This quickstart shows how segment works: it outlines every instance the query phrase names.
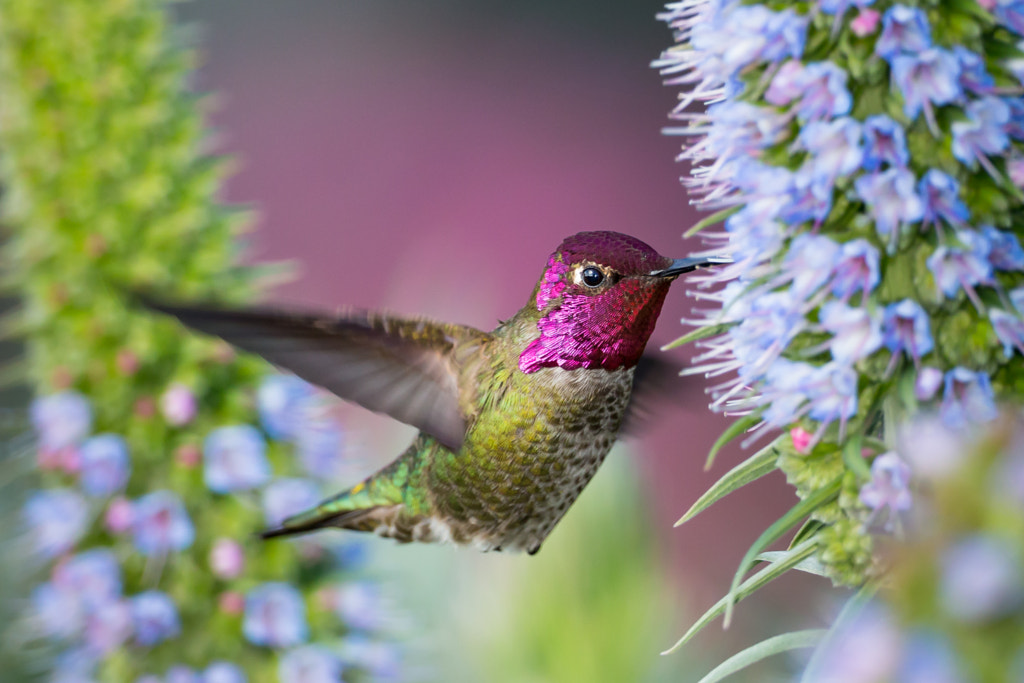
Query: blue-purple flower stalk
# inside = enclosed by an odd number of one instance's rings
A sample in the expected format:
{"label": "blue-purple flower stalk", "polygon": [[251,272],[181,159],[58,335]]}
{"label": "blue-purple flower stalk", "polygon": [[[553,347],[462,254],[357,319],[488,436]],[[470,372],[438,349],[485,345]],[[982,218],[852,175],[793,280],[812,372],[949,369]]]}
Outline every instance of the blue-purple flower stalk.
{"label": "blue-purple flower stalk", "polygon": [[709,377],[713,410],[742,417],[746,446],[780,430],[808,435],[796,448],[788,435],[777,439],[778,463],[803,499],[840,480],[841,492],[816,510],[818,554],[835,582],[860,585],[872,569],[869,529],[894,531],[910,504],[912,477],[893,461],[892,422],[922,410],[935,410],[950,427],[961,429],[994,418],[996,400],[1020,394],[1024,372],[1024,254],[1019,243],[1024,224],[1021,160],[1024,156],[1024,105],[1020,48],[1024,27],[1017,3],[966,0],[927,6],[886,2],[742,3],[737,0],[687,0],[670,4],[662,17],[674,29],[677,45],[655,62],[670,83],[685,89],[671,117],[681,123],[667,132],[686,138],[681,158],[693,166],[684,182],[698,208],[716,212],[702,229],[706,255],[730,255],[733,264],[693,275],[694,295],[708,304],[689,319],[700,351],[688,373]]}

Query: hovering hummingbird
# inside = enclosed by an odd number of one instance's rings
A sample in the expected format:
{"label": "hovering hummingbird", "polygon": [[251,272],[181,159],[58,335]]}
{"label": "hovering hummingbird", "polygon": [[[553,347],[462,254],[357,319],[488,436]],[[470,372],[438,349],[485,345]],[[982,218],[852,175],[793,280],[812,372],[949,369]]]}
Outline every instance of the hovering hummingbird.
{"label": "hovering hummingbird", "polygon": [[654,328],[670,284],[681,274],[725,261],[721,259],[668,259],[637,238],[613,232],[582,232],[565,239],[550,258],[526,305],[490,333],[459,325],[366,312],[352,312],[338,316],[150,304],[195,329],[219,337],[369,410],[381,412],[421,430],[409,448],[390,464],[353,487],[263,533],[264,539],[332,527],[372,532],[404,542],[450,542],[473,545],[482,550],[525,550],[533,555],[594,474],[613,445],[631,399],[635,369]]}

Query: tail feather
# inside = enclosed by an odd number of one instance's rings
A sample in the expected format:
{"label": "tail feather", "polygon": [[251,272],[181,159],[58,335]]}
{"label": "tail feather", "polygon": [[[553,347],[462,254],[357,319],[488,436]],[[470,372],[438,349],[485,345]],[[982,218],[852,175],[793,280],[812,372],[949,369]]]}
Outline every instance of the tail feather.
{"label": "tail feather", "polygon": [[364,528],[361,524],[374,516],[379,507],[331,513],[323,513],[317,508],[284,520],[281,526],[265,530],[259,533],[260,537],[264,540],[279,537],[298,535],[312,532],[323,528],[332,527],[359,530],[372,530]]}

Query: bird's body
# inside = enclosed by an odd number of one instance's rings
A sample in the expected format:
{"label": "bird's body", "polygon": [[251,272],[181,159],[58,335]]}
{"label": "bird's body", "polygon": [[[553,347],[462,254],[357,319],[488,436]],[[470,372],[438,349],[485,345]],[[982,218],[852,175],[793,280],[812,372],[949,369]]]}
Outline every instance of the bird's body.
{"label": "bird's body", "polygon": [[636,367],[675,275],[709,263],[698,259],[675,261],[662,257],[641,241],[618,233],[598,232],[571,236],[553,254],[527,305],[489,334],[464,326],[364,313],[330,317],[164,306],[156,306],[198,329],[218,335],[346,398],[421,428],[421,432],[402,455],[366,480],[265,533],[267,537],[305,532],[329,526],[372,532],[401,541],[450,542],[491,550],[534,552],[587,484],[611,448],[628,409]]}

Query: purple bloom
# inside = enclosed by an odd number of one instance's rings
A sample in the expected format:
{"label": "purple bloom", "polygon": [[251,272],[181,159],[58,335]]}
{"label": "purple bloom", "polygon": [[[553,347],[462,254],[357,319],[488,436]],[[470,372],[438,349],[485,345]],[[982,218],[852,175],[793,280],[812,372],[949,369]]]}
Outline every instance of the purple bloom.
{"label": "purple bloom", "polygon": [[325,647],[317,645],[307,645],[288,651],[281,659],[279,665],[279,679],[281,683],[341,683],[342,665],[340,659]]}
{"label": "purple bloom", "polygon": [[871,171],[879,170],[885,164],[894,167],[905,168],[909,158],[909,153],[906,146],[904,129],[897,122],[885,115],[873,115],[864,121],[863,130],[865,141],[865,152],[863,166],[866,170]]}
{"label": "purple bloom", "polygon": [[86,647],[77,647],[62,652],[54,658],[52,674],[48,683],[95,683],[95,671],[97,667],[97,654]]}
{"label": "purple bloom", "polygon": [[835,266],[831,289],[834,294],[846,300],[859,290],[866,295],[872,291],[879,281],[879,255],[877,249],[866,240],[861,238],[843,244],[838,261]]}
{"label": "purple bloom", "polygon": [[858,169],[863,158],[862,137],[860,124],[852,118],[844,117],[828,121],[817,121],[807,124],[800,133],[799,139],[803,147],[811,154],[806,162],[816,176],[825,179],[830,183],[839,177],[847,175]]}
{"label": "purple bloom", "polygon": [[93,610],[118,599],[122,592],[121,569],[112,551],[104,548],[95,548],[77,554],[58,566],[54,571],[53,586],[74,596],[86,610]]}
{"label": "purple bloom", "polygon": [[697,24],[691,33],[690,41],[693,48],[701,57],[700,68],[702,75],[722,83],[730,81],[743,69],[759,60],[780,61],[788,57],[799,57],[802,53],[807,24],[807,19],[790,10],[782,12],[773,12],[760,5],[746,6],[732,5],[723,8],[723,13],[714,21]]}
{"label": "purple bloom", "polygon": [[84,618],[81,602],[75,594],[48,581],[35,587],[31,595],[31,615],[44,634],[53,638],[68,639],[79,634],[82,628]]}
{"label": "purple bloom", "polygon": [[961,540],[947,550],[941,560],[941,570],[940,595],[942,604],[949,613],[958,619],[969,622],[985,621],[1013,610],[1019,605],[1024,597],[1024,587],[1020,579],[1021,564],[1011,545],[1000,539],[988,536],[974,535]]}
{"label": "purple bloom", "polygon": [[343,642],[343,661],[353,666],[366,671],[375,681],[386,682],[396,682],[401,680],[401,674],[399,652],[393,644],[371,639],[361,635],[353,635],[345,638]]}
{"label": "purple bloom", "polygon": [[973,101],[966,106],[965,111],[969,121],[959,121],[952,124],[952,150],[955,157],[973,169],[978,163],[987,164],[987,155],[997,154],[1005,150],[1009,143],[1006,127],[1010,120],[1010,107],[1001,99],[989,96]]}
{"label": "purple bloom", "polygon": [[806,299],[828,281],[840,252],[840,247],[828,237],[806,233],[796,237],[792,242],[785,258],[785,270],[793,275],[792,293],[795,300]]}
{"label": "purple bloom", "polygon": [[162,591],[150,590],[134,596],[131,600],[131,608],[135,631],[135,638],[138,643],[144,646],[151,646],[179,635],[181,628],[177,609],[173,601]]}
{"label": "purple bloom", "polygon": [[208,435],[204,444],[204,479],[208,488],[219,493],[223,493],[249,489],[264,485],[271,477],[270,466],[265,455],[266,444],[257,429],[249,425],[239,425],[219,428]]}
{"label": "purple bloom", "polygon": [[902,351],[910,355],[916,362],[934,347],[927,313],[915,300],[905,299],[900,302],[888,305],[885,310],[882,325],[885,346],[895,355]]}
{"label": "purple bloom", "polygon": [[741,101],[727,101],[710,105],[707,112],[711,125],[707,128],[702,142],[710,153],[717,157],[732,157],[737,155],[756,156],[761,150],[778,142],[785,133],[788,123],[788,118],[771,110]]}
{"label": "purple bloom", "polygon": [[277,479],[267,486],[263,493],[263,506],[267,524],[271,526],[279,526],[286,518],[315,506],[321,499],[317,486],[309,480],[294,478]]}
{"label": "purple bloom", "polygon": [[77,444],[89,434],[92,424],[92,412],[88,400],[76,391],[65,391],[34,399],[30,407],[30,419],[39,438],[41,448],[45,450],[58,450]]}
{"label": "purple bloom", "polygon": [[140,553],[146,556],[156,556],[188,548],[194,540],[194,528],[189,517],[177,495],[169,491],[155,491],[139,499],[135,505],[133,525],[133,540]]}
{"label": "purple bloom", "polygon": [[122,489],[128,481],[130,466],[127,446],[123,438],[115,434],[101,434],[88,439],[80,448],[81,468],[81,485],[85,492],[94,496],[108,496]]}
{"label": "purple bloom", "polygon": [[857,413],[857,373],[851,368],[837,362],[830,362],[816,370],[806,389],[811,406],[808,413],[811,418],[826,423],[838,419],[843,423]]}
{"label": "purple bloom", "polygon": [[875,10],[869,9],[861,9],[857,16],[849,24],[852,32],[857,36],[862,38],[872,34],[877,29],[881,19],[880,13]]}
{"label": "purple bloom", "polygon": [[272,647],[290,647],[304,642],[308,637],[305,609],[301,594],[290,585],[283,583],[265,583],[246,594],[243,630],[245,637],[254,644]]}
{"label": "purple bloom", "polygon": [[732,327],[728,333],[731,340],[734,355],[743,362],[740,372],[753,379],[766,369],[779,352],[806,324],[804,316],[790,292],[780,291],[757,297],[751,304],[748,314],[739,324]]}
{"label": "purple bloom", "polygon": [[[897,450],[911,466],[915,478],[932,481],[945,479],[953,475],[960,469],[968,451],[964,433],[954,429],[937,416],[930,414],[914,417],[910,422],[899,425],[896,430],[897,442]],[[922,370],[934,370],[934,368],[925,368]]]}
{"label": "purple bloom", "polygon": [[891,529],[898,513],[910,509],[913,501],[909,486],[911,473],[908,465],[894,452],[887,452],[876,457],[872,463],[870,481],[861,488],[859,499],[862,503],[876,512],[887,511],[886,529]]}
{"label": "purple bloom", "polygon": [[296,438],[297,453],[304,469],[311,476],[327,479],[337,478],[342,470],[343,460],[342,455],[344,440],[344,434],[338,425],[329,419],[307,421],[301,425]]}
{"label": "purple bloom", "polygon": [[780,212],[780,218],[787,223],[794,224],[810,220],[819,223],[825,219],[831,209],[832,203],[832,190],[831,183],[826,179],[815,175],[809,168],[805,167],[794,173],[788,192],[788,201]]}
{"label": "purple bloom", "polygon": [[1009,120],[1004,128],[1007,134],[1011,137],[1018,140],[1024,140],[1024,99],[1017,97],[1006,97],[1001,100],[1007,105],[1009,112]]}
{"label": "purple bloom", "polygon": [[[247,683],[247,677],[240,667],[232,663],[222,661],[213,663],[204,670],[201,679],[202,683]],[[302,678],[298,680],[302,683]]]}
{"label": "purple bloom", "polygon": [[131,611],[127,602],[121,598],[104,604],[88,612],[85,619],[85,641],[89,648],[94,652],[100,655],[106,655],[117,649],[127,641],[132,631],[132,622]]}
{"label": "purple bloom", "polygon": [[944,377],[942,371],[937,368],[930,366],[925,366],[920,369],[915,380],[915,396],[918,400],[923,401],[931,400],[939,388],[943,385]]}
{"label": "purple bloom", "polygon": [[996,0],[995,7],[995,15],[1000,22],[1019,35],[1024,35],[1024,3],[1019,0]]}
{"label": "purple bloom", "polygon": [[264,378],[258,390],[257,399],[262,426],[273,439],[289,439],[293,437],[296,429],[302,423],[307,403],[314,397],[314,388],[303,380],[293,375],[271,374]]}
{"label": "purple bloom", "polygon": [[798,97],[803,93],[803,84],[802,79],[805,66],[798,60],[791,60],[786,62],[777,70],[765,95],[765,100],[771,104],[778,106],[785,106]]}
{"label": "purple bloom", "polygon": [[864,308],[852,308],[841,302],[833,301],[822,305],[820,314],[822,327],[834,335],[829,344],[833,359],[841,364],[848,365],[868,356],[880,347],[882,340],[880,320]]}
{"label": "purple bloom", "polygon": [[873,4],[874,0],[820,0],[819,5],[820,10],[827,14],[842,16],[850,6],[863,7]]}
{"label": "purple bloom", "polygon": [[900,224],[918,221],[923,217],[924,204],[915,191],[913,173],[898,169],[889,170],[858,177],[855,182],[855,189],[859,197],[864,201],[868,212],[874,221],[876,230],[880,236],[888,236],[890,245],[895,245],[898,237]]}
{"label": "purple bloom", "polygon": [[886,607],[876,602],[869,602],[848,620],[840,622],[834,637],[828,639],[820,655],[815,680],[830,683],[870,683],[892,680],[900,661],[904,636],[892,615]]}
{"label": "purple bloom", "polygon": [[57,488],[39,491],[32,494],[26,502],[23,512],[24,517],[31,531],[32,539],[38,552],[49,559],[70,550],[83,534],[88,524],[88,507],[83,497],[70,489]]}
{"label": "purple bloom", "polygon": [[1017,236],[1013,232],[1002,231],[990,226],[981,226],[982,234],[990,246],[988,258],[995,269],[1009,271],[1024,270],[1024,252]]}
{"label": "purple bloom", "polygon": [[160,402],[161,411],[166,421],[173,426],[180,426],[190,423],[197,413],[197,402],[195,394],[187,385],[176,383],[170,386],[162,396]]}
{"label": "purple bloom", "polygon": [[984,94],[990,92],[994,86],[994,78],[986,71],[984,60],[977,54],[957,44],[953,49],[954,54],[960,62],[960,82],[963,88],[977,94]]}
{"label": "purple bloom", "polygon": [[844,115],[850,111],[852,99],[846,86],[847,72],[831,62],[814,62],[806,65],[797,79],[800,90],[800,99],[796,107],[797,117],[802,123]]}
{"label": "purple bloom", "polygon": [[805,363],[794,362],[784,358],[777,358],[765,374],[764,383],[761,389],[761,401],[768,405],[761,415],[767,424],[778,427],[792,423],[803,414],[802,410],[808,399],[806,388],[811,382],[816,372],[815,367]]}
{"label": "purple bloom", "polygon": [[885,12],[883,19],[883,28],[875,46],[875,53],[888,60],[901,53],[919,53],[930,47],[931,43],[930,29],[926,15],[920,9],[908,7],[903,5],[895,5]]}
{"label": "purple bloom", "polygon": [[219,538],[215,542],[210,552],[210,566],[213,573],[221,579],[234,579],[241,575],[245,562],[244,550],[238,542],[229,538]]}
{"label": "purple bloom", "polygon": [[988,375],[983,372],[975,372],[962,367],[958,367],[946,372],[943,398],[940,408],[940,414],[944,422],[952,428],[962,428],[973,422],[984,422],[994,419],[997,413],[993,393]]}
{"label": "purple bloom", "polygon": [[947,174],[937,169],[929,169],[918,184],[918,191],[924,203],[922,222],[924,226],[935,224],[941,219],[956,227],[962,226],[969,216],[969,212],[965,204],[959,197],[959,185],[957,181]]}
{"label": "purple bloom", "polygon": [[1014,347],[1024,353],[1024,322],[1019,315],[993,308],[989,310],[989,318],[998,337],[1003,346],[1004,353],[1007,357],[1011,357]]}
{"label": "purple bloom", "polygon": [[978,308],[982,308],[973,287],[977,284],[992,281],[992,265],[988,257],[990,246],[988,242],[982,235],[970,230],[962,230],[957,233],[957,239],[964,247],[939,246],[927,260],[926,264],[932,273],[938,288],[946,297],[953,297],[961,286]]}
{"label": "purple bloom", "polygon": [[[941,105],[949,103],[959,98],[963,94],[959,84],[960,69],[959,62],[953,54],[941,48],[932,48],[913,55],[902,54],[892,58],[892,76],[897,89],[902,92],[904,100],[904,114],[913,120],[924,106],[928,115],[931,104]],[[935,128],[929,116],[929,122],[934,132]]]}
{"label": "purple bloom", "polygon": [[967,680],[960,675],[951,643],[944,637],[932,632],[916,632],[911,634],[906,643],[901,668],[897,675],[892,679],[904,683],[967,683]]}
{"label": "purple bloom", "polygon": [[184,665],[175,665],[168,669],[165,678],[165,683],[201,683],[199,676],[194,670]]}
{"label": "purple bloom", "polygon": [[334,609],[337,615],[351,628],[369,631],[380,629],[385,621],[385,614],[382,597],[379,587],[372,583],[363,581],[345,583],[336,590]]}

